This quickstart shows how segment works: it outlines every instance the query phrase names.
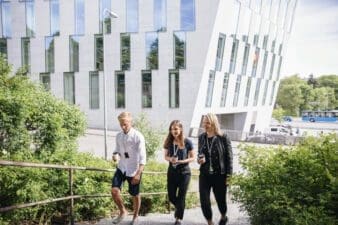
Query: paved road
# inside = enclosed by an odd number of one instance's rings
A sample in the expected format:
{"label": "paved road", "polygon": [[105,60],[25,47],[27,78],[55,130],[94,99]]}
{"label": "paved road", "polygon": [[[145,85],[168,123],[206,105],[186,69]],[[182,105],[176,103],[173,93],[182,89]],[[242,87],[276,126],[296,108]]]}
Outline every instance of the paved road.
{"label": "paved road", "polygon": [[[140,216],[139,225],[173,225],[174,223],[173,213],[169,214],[148,214],[145,216]],[[234,203],[228,202],[228,211],[227,216],[228,214],[229,220],[228,225],[250,225],[248,216],[244,213],[239,211],[238,205]],[[203,216],[200,208],[196,208],[192,209],[186,209],[183,221],[183,225],[203,225],[207,224]],[[219,220],[220,216],[217,208],[214,204],[213,209],[214,216],[213,220],[216,225]],[[94,224],[94,225],[112,225],[112,219],[103,219]],[[132,216],[127,216],[125,220],[120,223],[120,225],[129,225],[132,218]],[[84,223],[76,223],[76,225],[83,225],[92,224],[94,223],[88,223],[82,222]]]}

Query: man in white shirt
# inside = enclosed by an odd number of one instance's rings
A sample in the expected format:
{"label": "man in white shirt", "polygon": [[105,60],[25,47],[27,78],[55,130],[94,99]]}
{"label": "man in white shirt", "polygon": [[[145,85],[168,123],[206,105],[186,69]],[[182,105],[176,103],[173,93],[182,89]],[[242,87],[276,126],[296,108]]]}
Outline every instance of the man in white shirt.
{"label": "man in white shirt", "polygon": [[141,198],[139,192],[142,172],[146,163],[146,152],[144,136],[132,127],[132,115],[128,112],[122,112],[118,117],[118,118],[122,131],[117,134],[116,139],[116,148],[113,154],[113,160],[118,162],[117,169],[112,180],[112,197],[121,212],[113,221],[114,225],[120,223],[128,213],[124,205],[121,195],[121,188],[125,180],[127,180],[129,187],[128,191],[133,198],[133,207],[134,211],[133,218],[130,225],[136,225],[138,222],[138,215],[141,204]]}

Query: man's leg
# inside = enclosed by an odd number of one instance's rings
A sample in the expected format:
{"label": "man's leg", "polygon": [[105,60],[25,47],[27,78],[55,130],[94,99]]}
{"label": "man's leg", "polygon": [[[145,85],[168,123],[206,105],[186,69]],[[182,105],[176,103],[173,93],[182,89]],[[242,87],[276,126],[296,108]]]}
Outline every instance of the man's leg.
{"label": "man's leg", "polygon": [[139,194],[135,196],[133,196],[133,209],[134,211],[133,220],[136,220],[138,217],[141,204],[141,197]]}
{"label": "man's leg", "polygon": [[128,213],[128,212],[125,207],[123,201],[121,194],[121,192],[119,188],[115,187],[113,187],[111,193],[112,193],[112,197],[120,212],[119,216],[122,217],[126,216]]}

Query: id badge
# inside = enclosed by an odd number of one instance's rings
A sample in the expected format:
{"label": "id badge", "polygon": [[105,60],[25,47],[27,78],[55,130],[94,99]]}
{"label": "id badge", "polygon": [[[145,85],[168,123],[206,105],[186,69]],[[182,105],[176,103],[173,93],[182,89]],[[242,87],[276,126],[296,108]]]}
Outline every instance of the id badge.
{"label": "id badge", "polygon": [[129,158],[129,156],[128,152],[124,152],[124,154],[125,158]]}

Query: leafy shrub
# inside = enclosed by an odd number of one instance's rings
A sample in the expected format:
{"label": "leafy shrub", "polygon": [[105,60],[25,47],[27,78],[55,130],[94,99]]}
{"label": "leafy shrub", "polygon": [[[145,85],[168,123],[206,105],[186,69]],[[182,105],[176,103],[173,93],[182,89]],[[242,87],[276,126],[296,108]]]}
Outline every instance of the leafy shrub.
{"label": "leafy shrub", "polygon": [[150,126],[150,123],[145,113],[141,113],[135,120],[134,125],[135,123],[135,128],[141,132],[144,136],[146,144],[147,158],[151,159],[155,156],[155,152],[160,149],[161,144],[163,143],[164,133],[160,128],[155,128]]}
{"label": "leafy shrub", "polygon": [[259,148],[252,146],[246,146],[242,149],[244,154],[240,158],[240,163],[245,170],[245,172],[234,177],[232,191],[234,195],[234,199],[242,203],[242,207],[247,211],[250,216],[253,225],[283,225],[290,224],[294,225],[319,224],[332,225],[337,224],[338,198],[338,182],[337,178],[338,162],[337,135],[333,134],[316,138],[309,138],[304,140],[304,142],[293,148],[284,148],[280,147],[276,149]]}

